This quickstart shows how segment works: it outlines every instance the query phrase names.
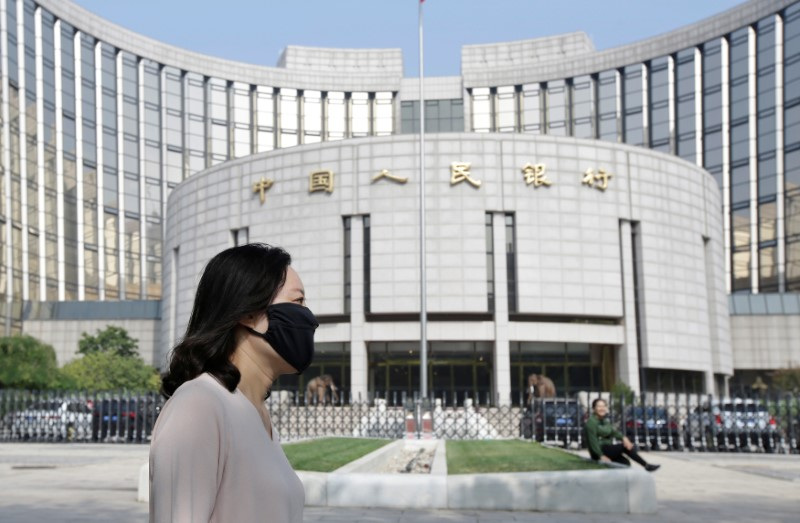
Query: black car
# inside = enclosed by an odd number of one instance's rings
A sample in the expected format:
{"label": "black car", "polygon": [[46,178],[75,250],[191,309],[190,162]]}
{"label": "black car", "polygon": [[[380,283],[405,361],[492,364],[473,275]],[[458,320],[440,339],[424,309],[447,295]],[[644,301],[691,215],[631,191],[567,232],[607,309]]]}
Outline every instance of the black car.
{"label": "black car", "polygon": [[160,410],[160,405],[145,398],[114,398],[97,400],[93,406],[92,429],[92,441],[113,441],[144,442],[148,441],[156,418]]}
{"label": "black car", "polygon": [[635,407],[629,406],[624,411],[623,423],[626,436],[633,442],[641,447],[656,450],[664,448],[671,448],[676,449],[680,447],[681,441],[679,425],[675,419],[669,415],[666,408],[653,406],[639,406]]}
{"label": "black car", "polygon": [[573,442],[579,442],[581,438],[581,422],[584,416],[583,409],[577,400],[569,399],[541,399],[533,402],[526,410],[520,422],[520,436],[528,440],[535,436],[536,441],[546,443],[558,443],[566,447]]}

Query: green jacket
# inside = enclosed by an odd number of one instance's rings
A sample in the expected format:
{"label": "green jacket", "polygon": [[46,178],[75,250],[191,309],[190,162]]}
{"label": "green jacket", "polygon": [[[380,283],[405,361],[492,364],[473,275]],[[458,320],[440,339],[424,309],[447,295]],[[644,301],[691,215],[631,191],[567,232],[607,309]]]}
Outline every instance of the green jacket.
{"label": "green jacket", "polygon": [[621,440],[623,436],[610,422],[607,416],[601,420],[593,413],[586,422],[584,426],[584,432],[590,453],[593,459],[599,459],[603,454],[601,448],[603,445],[612,444],[615,438]]}

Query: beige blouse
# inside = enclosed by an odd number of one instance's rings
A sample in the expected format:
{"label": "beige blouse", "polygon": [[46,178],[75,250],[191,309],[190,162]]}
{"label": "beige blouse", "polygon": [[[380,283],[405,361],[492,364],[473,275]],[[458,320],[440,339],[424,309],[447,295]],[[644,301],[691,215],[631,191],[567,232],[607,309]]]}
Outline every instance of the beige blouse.
{"label": "beige blouse", "polygon": [[181,385],[166,403],[155,424],[150,450],[150,521],[155,523],[168,522],[249,522],[302,523],[304,499],[303,485],[289,463],[279,443],[277,432],[273,427],[273,440],[268,434],[257,409],[238,389],[232,394],[210,374],[204,374]]}

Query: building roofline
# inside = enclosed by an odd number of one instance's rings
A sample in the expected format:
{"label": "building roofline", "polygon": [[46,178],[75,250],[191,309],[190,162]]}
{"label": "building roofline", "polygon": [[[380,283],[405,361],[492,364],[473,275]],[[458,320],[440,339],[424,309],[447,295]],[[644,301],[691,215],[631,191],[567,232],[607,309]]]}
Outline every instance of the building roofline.
{"label": "building roofline", "polygon": [[[252,84],[301,89],[359,91],[398,91],[402,75],[402,52],[398,49],[331,49],[291,46],[284,51],[282,56],[289,52],[302,57],[316,57],[305,60],[310,64],[330,63],[332,57],[338,57],[335,68],[329,66],[324,69],[285,67],[270,67],[225,59],[196,52],[161,42],[122,27],[99,16],[68,0],[35,0],[38,5],[79,30],[117,48],[159,63],[207,76]],[[367,64],[389,63],[388,67],[371,67],[362,69],[346,66],[368,57]]]}
{"label": "building roofline", "polygon": [[[531,40],[468,46],[462,47],[462,75],[465,87],[485,87],[501,85],[516,85],[533,82],[567,78],[608,70],[643,62],[689,48],[756,22],[765,17],[778,12],[797,0],[751,0],[728,10],[675,30],[629,44],[602,51],[563,55],[543,61],[534,57],[522,57],[515,63],[507,59],[504,64],[492,66],[492,55],[509,57],[515,50],[519,54]],[[555,40],[575,35],[575,32],[550,37]],[[536,39],[541,45],[545,39]]]}
{"label": "building roofline", "polygon": [[[356,91],[398,91],[403,77],[402,53],[401,49],[344,49],[286,46],[279,59],[279,67],[270,67],[225,59],[199,53],[152,39],[113,23],[83,8],[69,0],[36,0],[44,9],[78,29],[108,44],[141,57],[184,70],[212,77],[252,84],[301,89]],[[582,32],[510,42],[462,46],[462,79],[464,88],[520,84],[573,77],[639,63],[698,45],[753,23],[796,2],[796,0],[751,0],[721,13],[676,30],[608,50],[591,51],[591,43]],[[574,47],[565,50],[563,42],[571,42]],[[538,55],[538,51],[549,46],[550,50]]]}

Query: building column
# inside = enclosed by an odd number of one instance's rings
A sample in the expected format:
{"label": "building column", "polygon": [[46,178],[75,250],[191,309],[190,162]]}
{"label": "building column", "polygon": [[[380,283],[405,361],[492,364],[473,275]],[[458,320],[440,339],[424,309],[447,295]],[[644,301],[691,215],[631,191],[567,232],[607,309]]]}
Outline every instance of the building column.
{"label": "building column", "polygon": [[623,293],[623,324],[625,341],[619,349],[617,356],[617,380],[627,384],[636,394],[640,392],[638,349],[639,343],[637,325],[638,319],[636,314],[634,276],[634,262],[631,223],[627,221],[620,221],[621,272]]}
{"label": "building column", "polygon": [[364,224],[363,216],[352,216],[350,226],[350,279],[351,293],[350,316],[350,353],[351,375],[350,379],[351,391],[351,396],[354,401],[366,401],[368,397],[368,359],[364,334],[365,321],[364,300]]}
{"label": "building column", "polygon": [[511,405],[510,361],[508,306],[507,277],[508,272],[506,250],[506,230],[505,221],[506,217],[504,213],[493,213],[492,227],[493,231],[494,281],[494,328],[495,339],[493,363],[494,389],[493,398],[498,406]]}

